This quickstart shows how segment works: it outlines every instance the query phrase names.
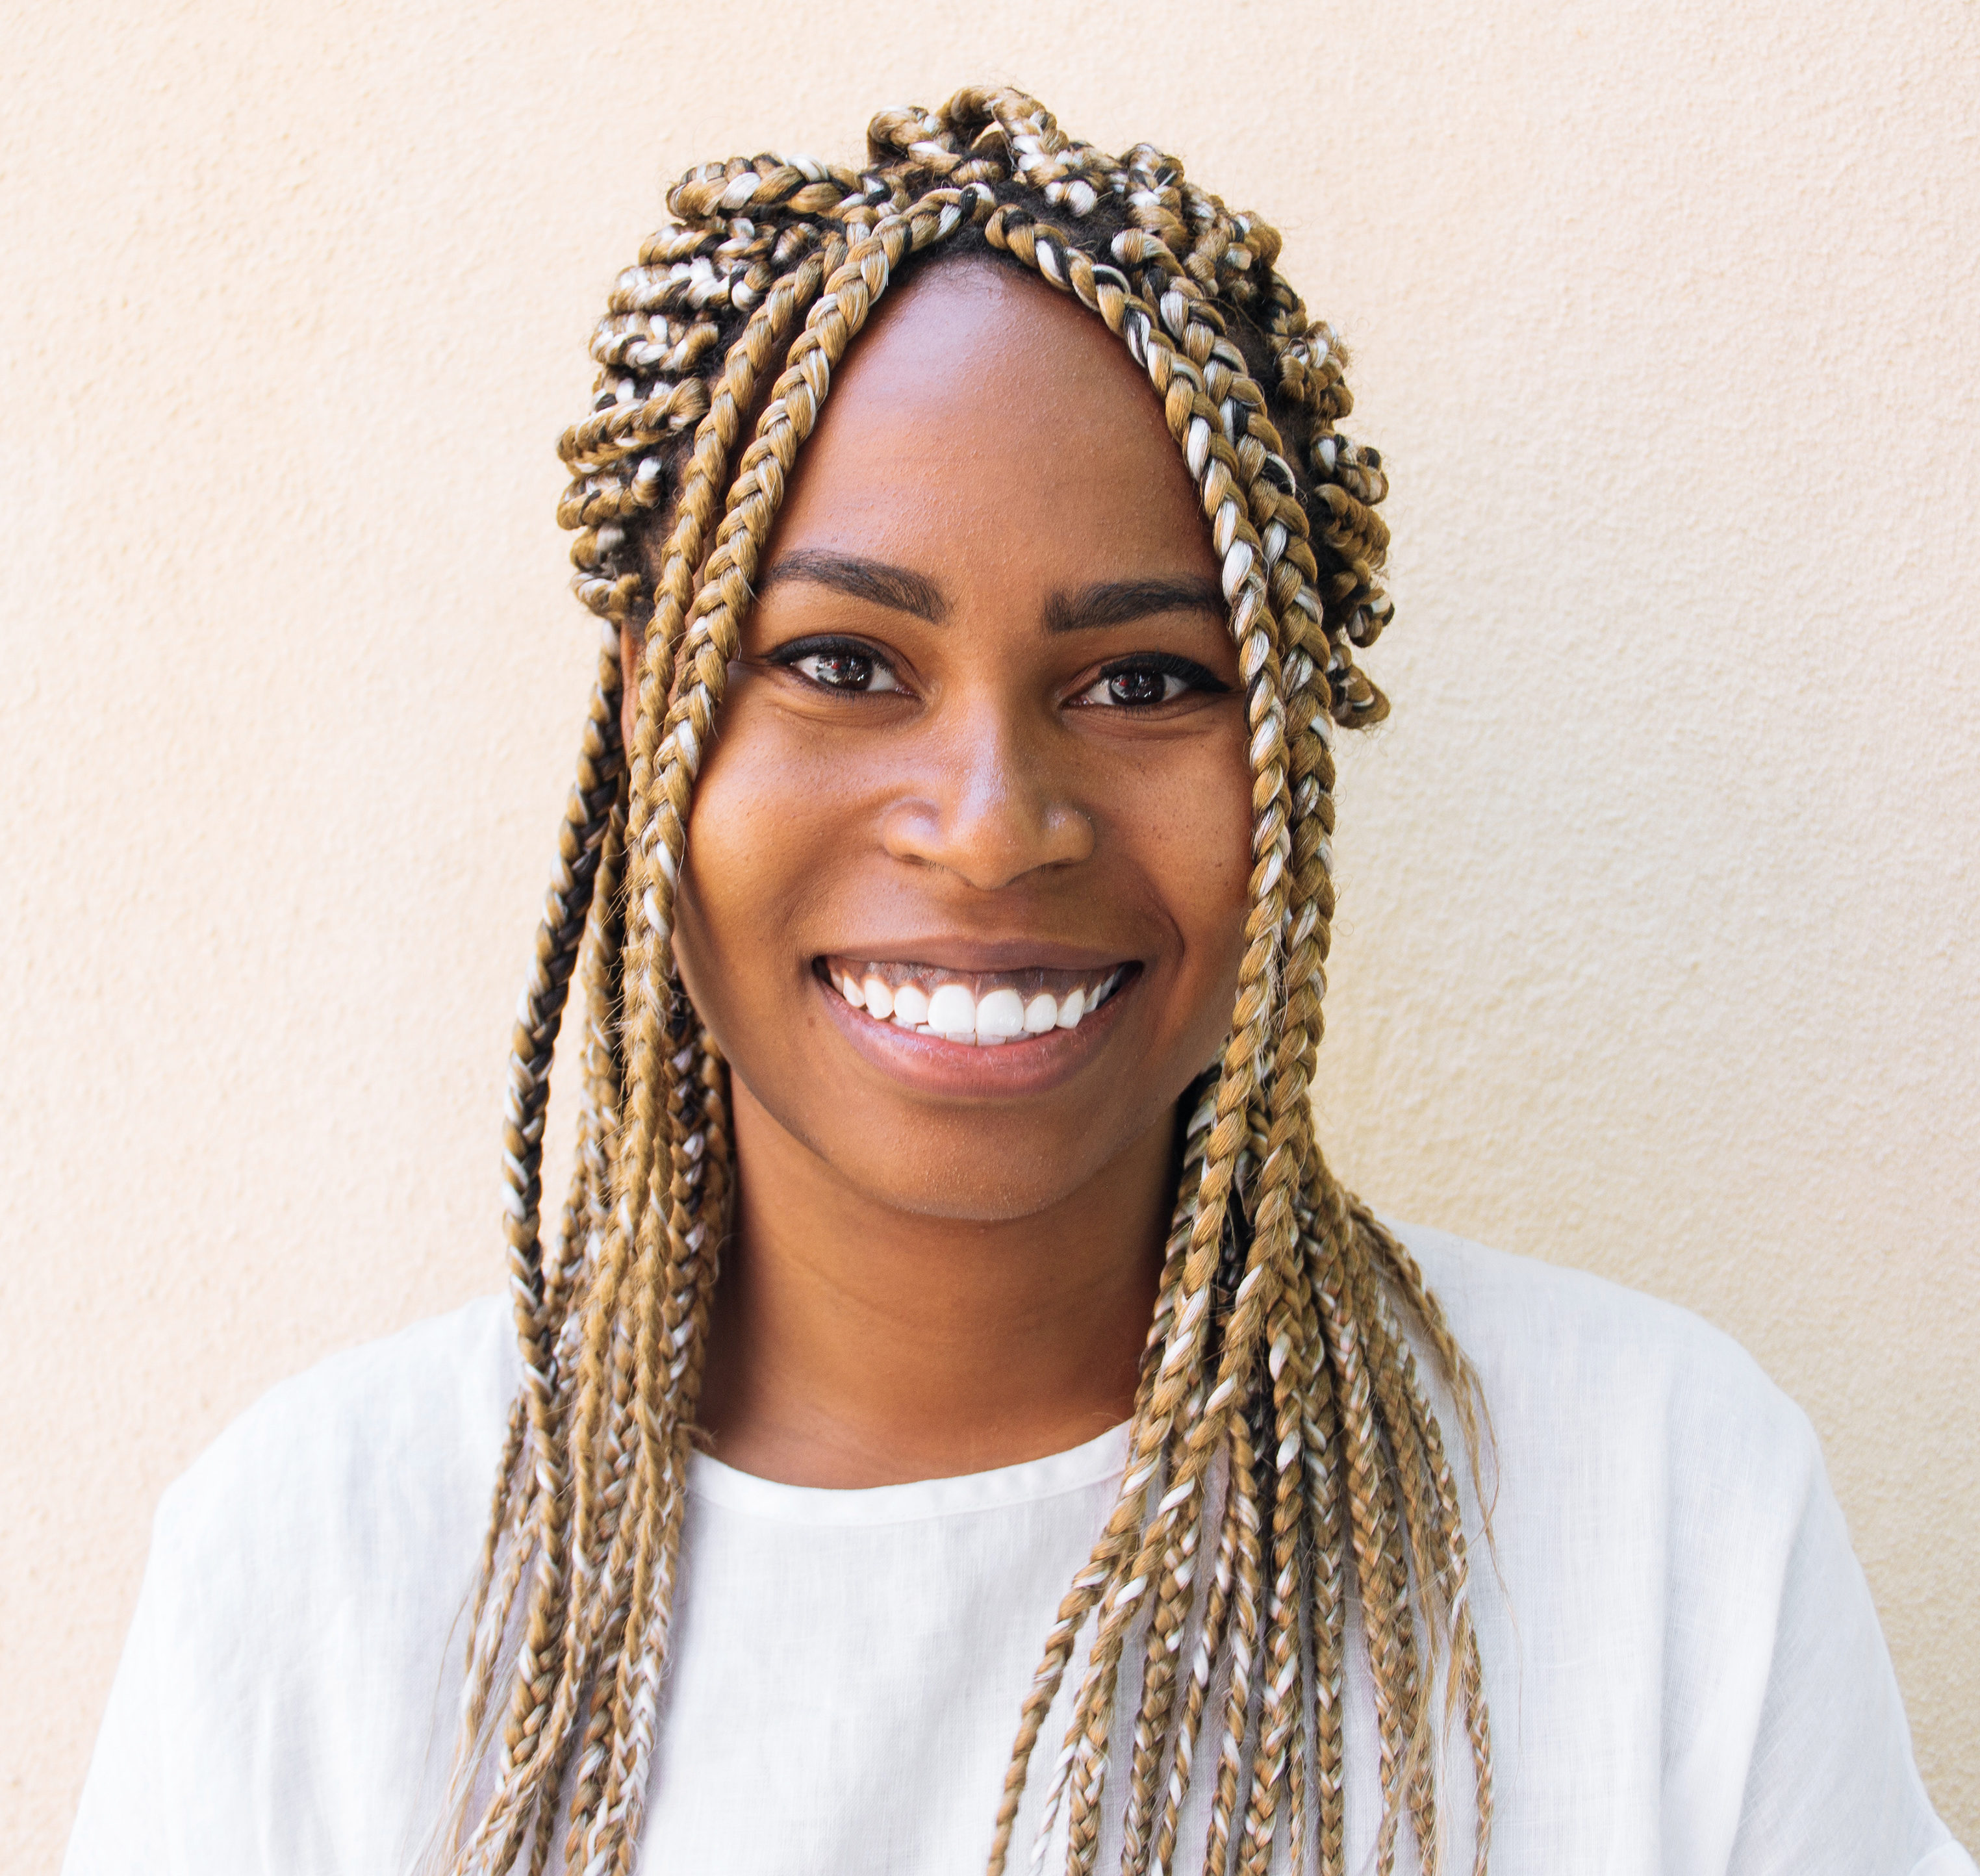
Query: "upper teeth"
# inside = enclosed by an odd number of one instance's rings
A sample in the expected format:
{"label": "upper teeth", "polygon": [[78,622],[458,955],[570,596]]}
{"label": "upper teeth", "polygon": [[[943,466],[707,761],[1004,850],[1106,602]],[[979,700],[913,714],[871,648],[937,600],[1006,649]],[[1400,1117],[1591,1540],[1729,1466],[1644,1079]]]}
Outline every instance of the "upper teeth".
{"label": "upper teeth", "polygon": [[[1074,983],[1057,993],[1036,983],[1037,972],[1010,974],[1034,981],[1028,984],[988,982],[980,976],[975,986],[912,967],[868,965],[862,971],[834,964],[829,967],[829,978],[848,1003],[874,1017],[921,1033],[977,1044],[999,1044],[1014,1038],[1075,1027],[1111,994],[1122,980],[1123,967],[1117,967],[1099,979]],[[915,978],[932,980],[928,988]],[[1062,979],[1073,973],[1054,973]]]}

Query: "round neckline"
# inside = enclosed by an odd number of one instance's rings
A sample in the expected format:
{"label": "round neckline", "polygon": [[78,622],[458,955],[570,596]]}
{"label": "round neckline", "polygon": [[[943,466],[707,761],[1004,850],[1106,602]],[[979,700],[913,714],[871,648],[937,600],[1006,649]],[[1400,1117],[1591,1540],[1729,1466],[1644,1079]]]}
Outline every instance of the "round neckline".
{"label": "round neckline", "polygon": [[1033,1503],[1118,1479],[1125,1469],[1131,1423],[1124,1422],[1077,1447],[992,1470],[871,1487],[842,1489],[794,1486],[740,1472],[706,1454],[696,1453],[690,1460],[688,1487],[694,1496],[714,1506],[781,1522],[820,1526],[869,1526],[954,1516]]}

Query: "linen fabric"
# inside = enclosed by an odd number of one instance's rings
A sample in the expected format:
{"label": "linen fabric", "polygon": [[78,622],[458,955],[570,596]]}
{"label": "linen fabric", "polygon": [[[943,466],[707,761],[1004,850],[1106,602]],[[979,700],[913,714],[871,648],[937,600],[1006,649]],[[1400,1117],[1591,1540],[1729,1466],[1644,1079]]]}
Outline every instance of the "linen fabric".
{"label": "linen fabric", "polygon": [[[1923,1792],[1889,1655],[1809,1422],[1732,1342],[1682,1310],[1585,1275],[1400,1227],[1477,1370],[1495,1436],[1493,1551],[1474,1541],[1472,1598],[1488,1687],[1496,1777],[1494,1876],[1602,1871],[1620,1876],[1976,1876]],[[169,1489],[64,1868],[67,1876],[377,1876],[414,1868],[435,1818],[453,1747],[466,1616],[517,1366],[506,1301],[493,1297],[333,1359],[271,1391]],[[1059,1602],[1104,1523],[1125,1459],[1125,1427],[1065,1453],[978,1475],[849,1492],[788,1487],[696,1459],[671,1668],[639,1866],[643,1876],[814,1876],[829,1871],[949,1876],[983,1868],[1019,1709]],[[1349,1868],[1368,1868],[1380,1809],[1372,1688],[1350,1625],[1346,1692]],[[1448,1868],[1470,1868],[1468,1755],[1458,1727],[1443,1748]],[[1083,1650],[1040,1742],[1011,1862],[1024,1871]],[[1098,1870],[1116,1867],[1135,1686],[1123,1685]],[[1208,1724],[1174,1866],[1198,1868],[1214,1766]],[[1455,1469],[1463,1472],[1454,1417],[1438,1397]]]}

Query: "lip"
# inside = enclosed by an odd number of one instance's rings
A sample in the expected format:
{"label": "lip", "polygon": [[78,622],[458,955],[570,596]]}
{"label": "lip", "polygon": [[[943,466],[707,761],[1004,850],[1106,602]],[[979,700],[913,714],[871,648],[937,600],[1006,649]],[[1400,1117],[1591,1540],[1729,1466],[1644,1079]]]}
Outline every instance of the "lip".
{"label": "lip", "polygon": [[[1140,987],[1144,972],[1135,965],[1109,998],[1073,1028],[988,1048],[920,1034],[855,1010],[814,972],[810,981],[831,1019],[855,1049],[877,1072],[920,1094],[956,1100],[1017,1099],[1051,1091],[1078,1075],[1108,1038],[1120,1009]],[[1013,969],[1026,964],[1071,969],[1101,968],[1091,953],[1061,965],[1058,959],[1070,954],[1035,945],[1006,948],[995,961],[976,961],[998,948],[972,945],[932,956],[920,947],[898,958],[862,953],[875,962],[916,961],[961,971]]]}

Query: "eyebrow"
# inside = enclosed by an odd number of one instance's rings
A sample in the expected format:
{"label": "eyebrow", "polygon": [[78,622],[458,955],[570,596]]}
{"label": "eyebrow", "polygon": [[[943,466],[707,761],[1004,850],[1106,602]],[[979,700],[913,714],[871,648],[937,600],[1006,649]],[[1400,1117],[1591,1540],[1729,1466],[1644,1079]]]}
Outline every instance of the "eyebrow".
{"label": "eyebrow", "polygon": [[1184,577],[1122,580],[1092,584],[1071,595],[1055,594],[1047,604],[1045,629],[1052,634],[1102,629],[1170,611],[1210,611],[1221,619],[1228,611],[1221,588],[1215,581],[1205,578]]}
{"label": "eyebrow", "polygon": [[758,583],[759,594],[784,581],[799,581],[820,586],[940,624],[946,616],[948,603],[936,583],[922,575],[889,564],[824,550],[799,550],[779,557]]}
{"label": "eyebrow", "polygon": [[[1221,619],[1228,610],[1219,583],[1208,578],[1185,576],[1101,582],[1068,594],[1055,593],[1047,602],[1043,627],[1050,635],[1105,629],[1170,611],[1208,611]],[[779,557],[758,584],[759,593],[781,582],[801,580],[940,624],[948,616],[948,602],[935,581],[908,569],[825,550],[798,550]]]}

